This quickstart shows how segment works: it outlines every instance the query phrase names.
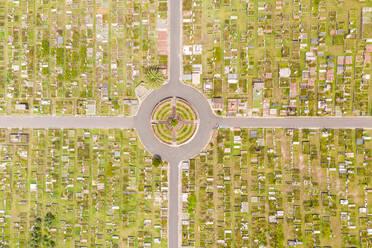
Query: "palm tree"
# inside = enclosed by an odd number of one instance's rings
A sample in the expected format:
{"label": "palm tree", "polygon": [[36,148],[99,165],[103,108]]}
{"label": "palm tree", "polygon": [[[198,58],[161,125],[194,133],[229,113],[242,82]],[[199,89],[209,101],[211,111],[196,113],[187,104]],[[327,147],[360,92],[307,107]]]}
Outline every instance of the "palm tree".
{"label": "palm tree", "polygon": [[145,75],[148,88],[155,89],[161,87],[164,81],[164,76],[160,70],[158,66],[154,65],[153,66],[149,66],[146,70],[146,74]]}

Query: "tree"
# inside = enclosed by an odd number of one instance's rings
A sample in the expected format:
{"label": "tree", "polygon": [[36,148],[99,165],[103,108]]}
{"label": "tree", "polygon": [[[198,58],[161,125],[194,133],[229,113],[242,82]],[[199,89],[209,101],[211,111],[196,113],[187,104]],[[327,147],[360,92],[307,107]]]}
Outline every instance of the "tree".
{"label": "tree", "polygon": [[55,216],[50,212],[48,212],[45,216],[44,222],[46,227],[50,228],[52,225],[55,219]]}
{"label": "tree", "polygon": [[32,227],[30,235],[30,247],[32,248],[47,247],[51,247],[49,248],[55,247],[55,242],[52,238],[51,233],[50,235],[49,229],[53,224],[55,220],[55,216],[50,212],[49,212],[45,215],[44,222],[44,234],[42,237],[42,218],[39,217],[35,219],[35,223]]}
{"label": "tree", "polygon": [[30,236],[30,247],[35,248],[40,247],[41,237],[41,218],[37,218],[35,223],[32,228]]}
{"label": "tree", "polygon": [[170,126],[175,127],[178,125],[179,121],[176,119],[172,118],[170,121]]}
{"label": "tree", "polygon": [[158,155],[154,155],[152,159],[152,164],[156,167],[158,167],[162,162],[162,160],[160,156]]}
{"label": "tree", "polygon": [[149,88],[154,89],[161,87],[164,81],[164,76],[160,70],[158,66],[154,65],[153,66],[149,66],[146,70],[145,76],[147,85]]}

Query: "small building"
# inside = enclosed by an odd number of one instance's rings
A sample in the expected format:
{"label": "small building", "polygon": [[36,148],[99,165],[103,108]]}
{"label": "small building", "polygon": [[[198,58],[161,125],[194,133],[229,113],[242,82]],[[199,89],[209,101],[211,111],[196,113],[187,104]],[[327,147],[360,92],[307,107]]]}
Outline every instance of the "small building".
{"label": "small building", "polygon": [[224,105],[224,101],[222,97],[216,97],[212,98],[212,108],[215,110],[223,110]]}
{"label": "small building", "polygon": [[93,99],[92,101],[89,101],[86,106],[86,115],[96,115],[96,103]]}
{"label": "small building", "polygon": [[17,103],[19,104],[15,104],[15,110],[18,111],[24,111],[29,109],[28,104],[29,103]]}
{"label": "small building", "polygon": [[253,82],[253,85],[254,89],[264,89],[265,85],[263,81],[259,80],[255,80],[257,81]]}
{"label": "small building", "polygon": [[161,55],[168,55],[168,32],[165,28],[165,30],[157,30],[158,40],[158,54]]}
{"label": "small building", "polygon": [[108,100],[108,83],[102,83],[101,86],[100,90],[101,92],[101,98],[104,100]]}
{"label": "small building", "polygon": [[291,72],[290,68],[281,68],[279,72],[280,79],[281,78],[286,78],[290,77],[291,73]]}
{"label": "small building", "polygon": [[228,115],[235,115],[238,111],[238,99],[228,99],[228,104],[227,102],[228,106],[227,107]]}

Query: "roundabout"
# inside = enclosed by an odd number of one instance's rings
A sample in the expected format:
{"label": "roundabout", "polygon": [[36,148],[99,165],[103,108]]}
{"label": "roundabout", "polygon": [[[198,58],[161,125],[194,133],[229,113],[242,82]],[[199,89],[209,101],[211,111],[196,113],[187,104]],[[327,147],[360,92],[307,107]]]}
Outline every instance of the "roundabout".
{"label": "roundabout", "polygon": [[[109,225],[107,221],[108,217],[119,220],[116,213],[119,213],[121,223],[124,215],[126,221],[139,216],[135,226],[130,226],[129,232],[124,232],[125,236],[121,236],[122,231],[116,236],[119,240],[119,245],[125,243],[125,240],[133,240],[137,244],[144,243],[143,237],[145,237],[145,244],[154,244],[158,239],[161,243],[161,247],[164,247],[163,237],[167,239],[168,247],[173,248],[185,247],[189,241],[182,243],[182,238],[188,234],[184,232],[184,222],[194,223],[194,227],[190,225],[194,233],[198,227],[190,216],[189,212],[189,208],[184,205],[185,200],[189,201],[189,206],[194,204],[193,211],[197,210],[194,215],[195,220],[199,220],[198,214],[203,210],[205,204],[196,206],[196,202],[202,202],[205,194],[201,194],[196,187],[191,191],[183,186],[188,182],[182,181],[182,177],[186,176],[192,179],[192,184],[199,184],[204,182],[194,175],[203,174],[204,177],[211,176],[207,173],[213,171],[213,178],[217,175],[219,181],[221,163],[225,163],[224,159],[215,161],[215,155],[220,155],[218,150],[232,146],[232,137],[225,139],[213,139],[213,144],[217,149],[205,149],[210,142],[213,130],[217,128],[224,129],[241,128],[248,129],[241,133],[242,140],[249,139],[245,144],[256,145],[250,138],[253,130],[258,128],[264,130],[263,136],[266,141],[266,127],[271,134],[267,137],[278,137],[274,133],[276,128],[282,129],[287,133],[293,129],[327,129],[337,129],[341,130],[350,129],[372,129],[372,116],[354,116],[313,116],[271,117],[253,116],[255,111],[250,110],[255,106],[252,94],[245,95],[237,94],[225,94],[224,97],[232,97],[234,101],[242,97],[246,98],[248,103],[247,110],[247,116],[230,116],[216,116],[213,112],[209,102],[201,91],[188,85],[182,83],[183,79],[190,76],[194,80],[194,72],[199,74],[195,74],[200,80],[201,85],[204,90],[206,77],[209,78],[209,72],[211,68],[210,63],[203,63],[196,59],[194,55],[195,49],[202,54],[211,53],[206,50],[209,42],[196,43],[187,41],[184,48],[182,41],[182,37],[187,37],[187,32],[183,33],[183,28],[184,24],[183,17],[189,18],[189,10],[182,11],[183,1],[171,0],[165,3],[166,9],[168,10],[166,23],[164,18],[156,8],[153,11],[158,14],[151,15],[150,21],[155,21],[151,24],[157,27],[152,31],[145,28],[148,24],[140,22],[142,26],[137,30],[137,27],[133,32],[137,35],[139,31],[142,39],[142,32],[157,36],[160,42],[150,43],[155,54],[139,53],[140,60],[132,56],[144,44],[147,46],[147,42],[133,45],[131,41],[131,36],[126,37],[118,41],[118,45],[116,50],[124,49],[124,55],[127,50],[134,50],[129,53],[130,57],[130,62],[127,56],[117,61],[109,68],[105,66],[101,71],[106,72],[107,68],[111,81],[119,80],[116,85],[115,89],[102,94],[104,87],[98,87],[102,80],[97,77],[97,84],[93,82],[92,87],[93,91],[94,105],[88,104],[95,108],[98,107],[97,111],[93,111],[94,115],[82,115],[80,114],[72,115],[76,108],[75,104],[72,105],[72,110],[71,114],[65,113],[57,114],[56,107],[61,105],[56,102],[52,101],[50,113],[54,113],[53,115],[41,114],[32,107],[27,111],[22,111],[23,114],[18,114],[10,108],[6,108],[0,116],[0,126],[6,134],[11,130],[17,137],[25,131],[30,139],[27,139],[27,143],[14,142],[6,135],[4,140],[5,148],[9,145],[15,148],[17,152],[14,157],[15,161],[11,158],[7,159],[4,166],[9,163],[8,160],[13,164],[19,159],[18,152],[22,149],[28,157],[40,154],[45,157],[44,153],[52,152],[58,148],[57,155],[63,155],[61,161],[52,159],[53,164],[60,167],[70,163],[76,167],[76,156],[79,156],[79,151],[70,148],[67,152],[72,152],[70,156],[65,155],[65,148],[58,144],[69,144],[81,147],[86,143],[85,153],[93,149],[98,148],[98,153],[94,151],[93,155],[79,157],[79,160],[90,166],[89,162],[94,162],[91,169],[88,165],[88,180],[83,183],[88,183],[88,192],[92,188],[96,190],[96,183],[92,183],[97,176],[104,188],[103,194],[105,206],[117,206],[119,210],[111,214],[111,208],[102,215],[95,215],[94,218],[103,223]],[[132,87],[143,73],[140,71],[144,71],[149,90],[142,94],[136,94],[137,100],[142,101],[135,116],[126,116],[125,107],[117,113],[116,106],[119,99],[128,100],[134,97],[133,93],[127,95],[126,92],[132,91]],[[189,160],[202,153],[204,149],[206,155],[206,163],[209,172],[205,173],[204,166],[192,166]],[[243,169],[252,164],[249,158],[258,155],[256,154],[250,155],[251,151],[244,145],[244,151],[249,156],[241,155],[240,160]],[[152,214],[159,215],[159,210],[155,208],[148,210],[154,206],[161,206],[161,225],[153,218],[149,219],[150,223],[143,221],[143,217],[148,217]],[[35,146],[41,138],[45,136],[49,137],[53,137],[52,143],[47,143],[47,145]],[[76,172],[62,177],[72,182],[77,182],[79,188],[82,183],[76,180]],[[30,193],[30,176],[26,174],[25,180],[27,187],[23,187],[26,193]],[[34,201],[30,201],[34,194],[31,192],[29,199],[25,199],[26,204],[31,211]],[[226,87],[217,86],[213,85],[212,92],[224,92]],[[141,201],[137,201],[137,195],[142,199],[144,195],[148,201],[145,207],[140,206]],[[41,189],[43,194],[44,188],[45,180],[38,180],[38,193]],[[229,100],[224,98],[222,107],[225,111],[234,106],[228,106]],[[18,179],[15,169],[10,169],[10,179]],[[364,134],[361,139],[359,135],[353,135],[353,141],[362,141],[366,140]],[[100,106],[110,106],[115,111],[100,111]],[[159,75],[159,68],[165,69],[164,59],[167,66],[166,75]],[[127,131],[131,133],[135,130],[138,136],[132,135],[124,135],[124,129],[132,129]],[[230,153],[226,156],[234,157],[238,163],[239,161],[238,153]],[[107,129],[107,131],[95,130],[94,133],[86,132],[85,129]],[[200,245],[203,241],[194,237],[194,241],[192,243]],[[111,239],[103,236],[103,241],[108,244]],[[161,170],[160,174],[153,169],[161,165]],[[19,223],[17,215],[10,223]],[[14,237],[9,239],[13,245],[16,241],[15,236],[11,233]],[[126,181],[123,187],[118,184],[121,179]],[[90,243],[94,243],[95,239],[93,236],[88,239]],[[110,3],[106,9],[112,10],[114,5]],[[109,114],[103,116],[95,115],[95,112]],[[160,89],[154,89],[162,84],[166,79],[167,81]],[[358,144],[356,152],[363,149],[362,146]],[[110,101],[103,100],[103,95],[107,95]],[[354,159],[360,162],[361,155],[357,153],[358,157]],[[31,219],[27,218],[27,225],[33,223]],[[206,216],[214,221],[216,220],[215,216]],[[252,85],[254,82],[243,80],[247,84]],[[187,57],[187,63],[183,64],[182,59]],[[60,232],[62,226],[58,225],[56,230]],[[145,13],[146,8],[140,9],[140,13]],[[252,92],[252,86],[248,87],[247,92]],[[279,142],[279,149],[286,143]],[[160,55],[159,50],[166,52],[165,55]],[[239,146],[242,154],[243,154],[242,142]],[[191,58],[190,61],[189,48],[192,48]],[[116,201],[116,197],[127,200]],[[73,98],[72,103],[81,100]],[[57,141],[57,148],[54,144],[54,137]],[[144,209],[146,216],[140,216]],[[116,70],[110,70],[110,68],[115,65]],[[368,99],[368,109],[372,102]],[[305,142],[309,138],[300,137]],[[10,198],[11,200],[15,192],[11,192]],[[6,106],[13,106],[13,100],[10,105],[6,103]],[[120,74],[120,77],[114,77],[114,74]],[[281,111],[285,107],[274,109]],[[109,45],[109,52],[114,50]],[[113,168],[118,172],[113,175]],[[272,140],[271,138],[269,147],[272,147]],[[153,154],[151,162],[149,153]],[[346,137],[346,133],[338,137]],[[31,151],[32,155],[28,155],[27,151]],[[235,167],[240,166],[233,161]],[[125,190],[129,184],[131,189]],[[187,71],[183,72],[183,68],[188,68]],[[190,65],[192,70],[190,75],[189,67]],[[234,132],[234,147],[235,145],[235,130]],[[8,204],[12,210],[13,204]],[[189,198],[192,194],[197,197]],[[73,196],[79,192],[75,190]],[[225,167],[233,164],[224,164]],[[355,144],[351,141],[353,149]],[[37,148],[37,153],[32,152]],[[95,158],[97,153],[100,158]],[[116,184],[121,187],[116,189]],[[92,221],[88,221],[88,228],[91,222]],[[98,26],[95,30],[101,30]],[[103,78],[107,83],[107,77]],[[117,106],[127,105],[123,103]],[[68,143],[71,139],[74,143]],[[75,159],[69,159],[71,155]],[[97,175],[96,171],[97,167],[99,170]],[[165,218],[169,219],[165,224]],[[16,200],[21,198],[17,195]],[[155,44],[162,44],[161,47]],[[143,67],[146,70],[139,70]],[[58,193],[55,199],[59,198]],[[91,13],[95,18],[95,13]],[[5,100],[10,100],[8,96]],[[208,150],[213,150],[210,154]],[[22,156],[22,166],[24,160]],[[6,174],[9,170],[4,170]],[[53,206],[51,210],[56,209]],[[137,232],[137,226],[140,227]],[[125,64],[121,63],[122,59]],[[18,129],[17,133],[13,132]],[[206,96],[210,96],[209,92]],[[156,184],[148,184],[154,182]],[[125,214],[129,211],[129,215]],[[98,241],[102,243],[100,238]],[[105,230],[104,235],[107,235]],[[105,156],[102,158],[101,154]],[[185,171],[188,170],[193,173]],[[221,88],[216,90],[217,87]],[[139,138],[141,145],[138,141]],[[40,153],[39,150],[44,152]],[[103,217],[102,221],[99,220]]]}
{"label": "roundabout", "polygon": [[162,143],[173,146],[178,146],[188,142],[190,140],[191,140],[196,132],[198,125],[198,116],[196,111],[192,108],[188,102],[178,97],[171,97],[163,100],[156,105],[152,114],[152,118],[151,122],[153,131],[155,135]]}
{"label": "roundabout", "polygon": [[178,81],[174,81],[166,84],[159,89],[154,91],[143,100],[135,118],[134,123],[140,139],[145,148],[153,154],[160,155],[162,159],[166,160],[171,163],[179,163],[180,161],[188,159],[198,154],[209,142],[213,128],[217,127],[219,121],[217,116],[213,113],[209,103],[203,95],[197,90]]}

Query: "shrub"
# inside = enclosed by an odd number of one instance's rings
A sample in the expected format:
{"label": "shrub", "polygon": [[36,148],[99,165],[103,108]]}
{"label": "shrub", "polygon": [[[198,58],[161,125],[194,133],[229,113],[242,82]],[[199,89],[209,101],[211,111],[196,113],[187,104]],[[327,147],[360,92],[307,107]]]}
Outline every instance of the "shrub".
{"label": "shrub", "polygon": [[160,70],[158,66],[149,66],[146,70],[146,75],[145,73],[146,80],[147,87],[153,89],[160,88],[162,85],[164,81],[164,76]]}

